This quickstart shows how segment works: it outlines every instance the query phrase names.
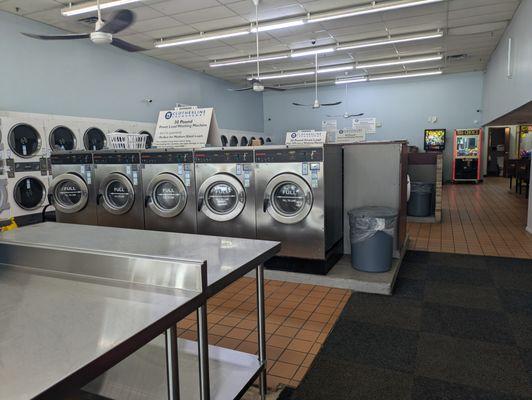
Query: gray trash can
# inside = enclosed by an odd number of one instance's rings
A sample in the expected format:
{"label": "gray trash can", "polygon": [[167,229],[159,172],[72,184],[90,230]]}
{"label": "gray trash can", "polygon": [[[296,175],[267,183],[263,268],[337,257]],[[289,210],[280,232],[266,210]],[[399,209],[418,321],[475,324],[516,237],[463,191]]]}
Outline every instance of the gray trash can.
{"label": "gray trash can", "polygon": [[354,269],[366,272],[385,272],[389,271],[392,265],[392,261],[394,241],[394,233],[396,229],[398,211],[396,209],[385,207],[363,207],[351,210],[348,214],[350,226],[351,254],[351,263]]}
{"label": "gray trash can", "polygon": [[407,215],[417,217],[426,217],[432,215],[432,202],[434,190],[434,184],[430,183],[418,182],[411,182],[411,195],[407,205]]}

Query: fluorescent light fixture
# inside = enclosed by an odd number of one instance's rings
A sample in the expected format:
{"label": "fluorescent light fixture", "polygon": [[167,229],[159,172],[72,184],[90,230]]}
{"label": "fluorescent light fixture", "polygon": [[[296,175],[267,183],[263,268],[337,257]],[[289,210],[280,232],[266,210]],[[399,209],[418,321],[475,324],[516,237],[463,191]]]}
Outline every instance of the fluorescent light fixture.
{"label": "fluorescent light fixture", "polygon": [[378,81],[385,80],[398,79],[418,77],[437,75],[443,74],[441,70],[433,70],[433,71],[412,72],[412,73],[406,72],[408,73],[396,74],[371,76],[369,77],[369,81]]}
{"label": "fluorescent light fixture", "polygon": [[298,51],[294,51],[291,53],[291,57],[301,57],[318,54],[331,53],[335,51],[335,47],[323,47],[321,48],[314,48]]}
{"label": "fluorescent light fixture", "polygon": [[381,46],[391,44],[403,43],[408,42],[424,40],[443,37],[444,34],[443,31],[437,31],[437,32],[410,34],[372,40],[348,43],[337,46],[337,51],[341,51]]}
{"label": "fluorescent light fixture", "polygon": [[[91,1],[78,4],[73,6],[67,7],[61,9],[61,14],[64,16],[71,16],[97,11],[97,1]],[[110,8],[124,5],[140,1],[141,0],[111,0],[113,1],[100,2],[100,9],[102,10]]]}
{"label": "fluorescent light fixture", "polygon": [[325,73],[336,72],[352,70],[354,69],[354,66],[352,65],[346,65],[348,66],[329,67],[321,68],[318,70],[318,74]]}
{"label": "fluorescent light fixture", "polygon": [[416,57],[406,57],[401,59],[385,60],[373,62],[358,63],[356,66],[356,69],[365,69],[381,67],[419,63],[434,61],[442,60],[443,56],[439,54],[435,55]]}
{"label": "fluorescent light fixture", "polygon": [[[209,66],[213,68],[218,67],[230,66],[237,65],[253,63],[257,63],[257,58],[251,56],[247,58],[233,59],[229,59],[218,61],[210,62]],[[259,56],[259,62],[279,60],[288,58],[289,56],[285,54],[280,55]]]}
{"label": "fluorescent light fixture", "polygon": [[343,84],[354,83],[367,82],[368,80],[368,78],[364,76],[365,77],[349,77],[341,79],[337,79],[334,83],[338,85]]}
{"label": "fluorescent light fixture", "polygon": [[158,48],[162,48],[166,47],[183,45],[214,40],[227,38],[249,34],[249,30],[247,29],[245,30],[241,29],[239,30],[227,31],[223,31],[208,33],[202,33],[174,39],[163,40],[155,42],[154,46]]}
{"label": "fluorescent light fixture", "polygon": [[328,21],[331,20],[355,16],[371,14],[380,12],[412,7],[444,1],[442,0],[399,0],[395,1],[381,2],[379,3],[373,2],[368,5],[350,8],[335,10],[329,12],[317,13],[314,15],[311,14],[307,21],[308,23]]}
{"label": "fluorescent light fixture", "polygon": [[[265,74],[260,76],[260,80],[282,79],[294,77],[315,75],[316,70],[300,70],[302,71],[286,72],[271,74]],[[354,69],[354,65],[346,65],[342,66],[337,66],[320,68],[318,71],[318,74],[330,73],[335,72],[345,71]],[[256,79],[256,76],[251,76],[246,79],[249,80]]]}
{"label": "fluorescent light fixture", "polygon": [[[259,23],[258,32],[264,32],[273,30],[299,26],[303,25],[306,22],[302,19],[296,19],[294,20],[280,20],[276,22],[267,23],[269,22],[262,23],[264,24]],[[250,31],[255,33],[257,29],[254,25]]]}

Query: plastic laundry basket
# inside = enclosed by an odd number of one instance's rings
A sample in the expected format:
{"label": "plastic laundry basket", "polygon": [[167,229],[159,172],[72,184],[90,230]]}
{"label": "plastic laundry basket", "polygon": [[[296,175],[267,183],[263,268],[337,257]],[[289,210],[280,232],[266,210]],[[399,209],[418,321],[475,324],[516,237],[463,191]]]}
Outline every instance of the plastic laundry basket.
{"label": "plastic laundry basket", "polygon": [[432,215],[432,201],[434,189],[434,184],[430,183],[416,182],[411,182],[411,195],[407,207],[407,213],[409,216],[422,217],[426,217]]}
{"label": "plastic laundry basket", "polygon": [[355,209],[349,212],[351,251],[351,261],[353,268],[366,272],[385,272],[389,271],[392,265],[392,261],[394,241],[394,234],[396,229],[398,213],[396,209],[385,207],[364,207]]}

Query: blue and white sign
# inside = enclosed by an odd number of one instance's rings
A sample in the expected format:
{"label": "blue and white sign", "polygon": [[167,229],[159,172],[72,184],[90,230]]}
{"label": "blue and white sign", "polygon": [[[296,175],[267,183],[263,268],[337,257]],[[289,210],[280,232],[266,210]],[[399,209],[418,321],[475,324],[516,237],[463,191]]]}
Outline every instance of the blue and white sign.
{"label": "blue and white sign", "polygon": [[318,144],[322,144],[326,142],[326,138],[327,134],[326,131],[304,130],[300,130],[295,132],[287,132],[286,137],[285,144],[292,144],[290,145],[298,144],[305,145]]}
{"label": "blue and white sign", "polygon": [[153,144],[156,148],[192,148],[205,147],[210,138],[218,137],[218,128],[213,108],[184,107],[173,110],[160,111]]}

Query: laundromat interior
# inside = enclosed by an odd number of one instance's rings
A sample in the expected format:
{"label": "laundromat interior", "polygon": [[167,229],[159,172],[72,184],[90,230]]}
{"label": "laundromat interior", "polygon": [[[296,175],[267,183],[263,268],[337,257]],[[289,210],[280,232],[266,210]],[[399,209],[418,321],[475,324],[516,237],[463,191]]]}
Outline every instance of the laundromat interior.
{"label": "laundromat interior", "polygon": [[532,399],[532,201],[530,183],[532,141],[532,0],[0,0],[0,400],[517,400]]}

